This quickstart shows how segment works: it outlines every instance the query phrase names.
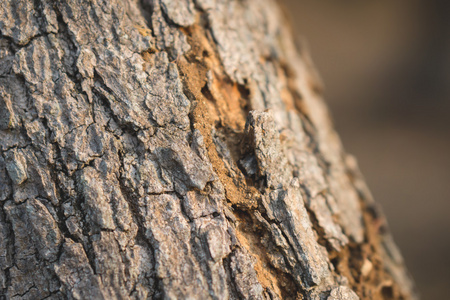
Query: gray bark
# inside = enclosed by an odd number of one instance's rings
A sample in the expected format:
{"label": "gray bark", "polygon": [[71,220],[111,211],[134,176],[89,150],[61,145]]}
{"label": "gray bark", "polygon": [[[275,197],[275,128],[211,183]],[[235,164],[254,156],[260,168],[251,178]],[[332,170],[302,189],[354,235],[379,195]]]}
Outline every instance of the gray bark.
{"label": "gray bark", "polygon": [[415,299],[413,285],[389,234],[383,217],[370,196],[353,158],[344,152],[320,94],[320,85],[305,50],[294,45],[286,16],[273,0],[111,0],[5,0],[0,6],[0,299],[139,299],[154,298],[179,299]]}

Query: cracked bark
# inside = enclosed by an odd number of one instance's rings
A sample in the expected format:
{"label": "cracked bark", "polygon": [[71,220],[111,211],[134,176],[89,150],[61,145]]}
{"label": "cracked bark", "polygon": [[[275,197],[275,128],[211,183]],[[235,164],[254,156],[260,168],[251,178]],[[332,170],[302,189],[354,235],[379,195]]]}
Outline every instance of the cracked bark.
{"label": "cracked bark", "polygon": [[372,199],[353,158],[344,152],[331,123],[320,92],[320,84],[304,49],[293,44],[289,25],[277,2],[270,0],[186,0],[98,1],[76,0],[8,0],[0,2],[0,299],[137,299],[156,298],[179,299],[417,299],[412,283],[389,233],[383,216]]}

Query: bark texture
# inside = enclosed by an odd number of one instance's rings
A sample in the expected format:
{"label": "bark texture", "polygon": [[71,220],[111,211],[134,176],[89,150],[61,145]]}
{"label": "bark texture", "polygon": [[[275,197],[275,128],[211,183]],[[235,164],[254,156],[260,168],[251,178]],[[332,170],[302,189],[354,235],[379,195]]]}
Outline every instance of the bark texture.
{"label": "bark texture", "polygon": [[304,50],[294,45],[290,28],[278,2],[270,0],[8,0],[0,2],[0,299],[281,299],[415,299],[413,285],[386,227],[384,219],[371,198],[353,158],[344,152],[320,94],[320,84]]}

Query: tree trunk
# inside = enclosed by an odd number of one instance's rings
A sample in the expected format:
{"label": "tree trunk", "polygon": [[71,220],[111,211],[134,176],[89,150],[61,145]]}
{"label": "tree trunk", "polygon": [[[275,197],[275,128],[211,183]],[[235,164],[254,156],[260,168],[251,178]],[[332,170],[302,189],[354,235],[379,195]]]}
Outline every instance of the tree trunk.
{"label": "tree trunk", "polygon": [[278,3],[272,0],[111,0],[7,0],[0,3],[0,291],[1,299],[139,299],[154,298],[177,299],[416,299],[413,285],[389,234],[383,217],[371,198],[353,158],[344,153],[321,97],[321,89],[307,54],[293,44],[291,30]]}

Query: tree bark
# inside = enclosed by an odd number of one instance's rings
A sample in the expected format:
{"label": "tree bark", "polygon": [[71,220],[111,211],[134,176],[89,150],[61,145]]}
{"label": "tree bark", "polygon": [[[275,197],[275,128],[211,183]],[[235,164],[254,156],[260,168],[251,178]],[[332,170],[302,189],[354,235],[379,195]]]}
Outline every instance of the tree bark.
{"label": "tree bark", "polygon": [[276,1],[270,0],[58,0],[7,0],[0,3],[0,299],[282,299],[416,299],[413,285],[388,231],[384,218],[370,196],[353,158],[344,152],[321,97],[321,87],[305,49],[295,46],[286,16]]}

